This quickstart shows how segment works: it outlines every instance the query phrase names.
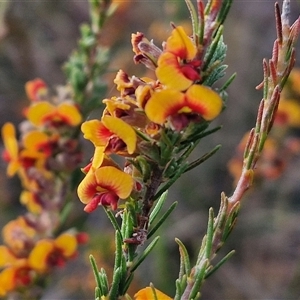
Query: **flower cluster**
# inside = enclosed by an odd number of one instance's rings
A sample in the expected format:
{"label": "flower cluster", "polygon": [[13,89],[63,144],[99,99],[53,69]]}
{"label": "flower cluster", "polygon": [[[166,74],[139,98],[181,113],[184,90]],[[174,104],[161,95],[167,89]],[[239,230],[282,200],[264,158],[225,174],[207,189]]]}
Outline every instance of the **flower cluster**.
{"label": "flower cluster", "polygon": [[31,102],[29,106],[24,109],[25,120],[20,125],[20,138],[16,137],[16,130],[12,123],[5,123],[2,129],[2,136],[5,149],[3,153],[3,159],[8,162],[7,176],[18,175],[21,181],[23,190],[20,196],[20,202],[27,208],[27,213],[18,217],[5,225],[2,231],[4,245],[0,246],[0,295],[4,296],[8,292],[20,290],[26,286],[34,286],[41,276],[50,273],[53,267],[62,265],[69,259],[76,255],[78,242],[83,240],[81,235],[72,230],[55,237],[55,233],[61,226],[61,212],[66,204],[70,182],[70,175],[82,160],[82,154],[79,143],[76,137],[82,118],[80,110],[72,100],[72,93],[68,87],[58,87],[56,95],[51,95],[48,87],[40,78],[26,83],[27,96]]}
{"label": "flower cluster", "polygon": [[[82,170],[86,175],[78,187],[78,197],[85,206],[84,211],[92,213],[98,206],[102,206],[115,227],[117,244],[116,257],[119,271],[114,273],[113,285],[108,288],[106,275],[95,269],[95,263],[92,258],[96,280],[103,283],[97,287],[96,298],[115,299],[125,294],[133,275],[135,268],[147,255],[137,255],[137,247],[145,242],[164,221],[158,221],[158,226],[151,227],[159,211],[153,208],[159,201],[161,209],[165,191],[185,172],[199,165],[217,151],[218,147],[192,163],[188,162],[189,155],[195,148],[201,139],[220,128],[207,129],[212,121],[223,111],[226,94],[225,90],[229,83],[219,89],[213,88],[214,83],[225,74],[226,67],[223,63],[227,47],[223,44],[221,24],[223,19],[220,14],[225,12],[223,5],[220,1],[217,5],[209,6],[205,13],[210,14],[213,20],[197,38],[188,36],[183,27],[173,25],[170,35],[160,48],[149,40],[140,32],[133,34],[131,39],[134,55],[134,62],[143,64],[150,70],[147,77],[131,76],[122,70],[118,71],[114,80],[119,95],[102,100],[105,107],[100,119],[90,119],[82,124],[81,129],[85,138],[92,142],[95,148],[93,158]],[[162,295],[159,291],[145,290],[147,295]],[[145,295],[141,291],[135,296],[139,299]],[[122,221],[120,228],[116,217],[121,217]],[[170,208],[167,215],[175,208],[176,202]],[[119,210],[115,217],[111,211]],[[204,14],[204,5],[199,10]],[[153,247],[157,239],[149,247]]]}
{"label": "flower cluster", "polygon": [[[148,77],[139,78],[134,76],[130,76],[122,70],[118,72],[114,81],[121,95],[103,100],[106,107],[100,120],[90,120],[83,123],[81,127],[85,138],[90,140],[95,145],[95,153],[90,164],[82,170],[87,174],[78,188],[78,195],[82,202],[86,204],[85,210],[90,213],[99,205],[110,206],[114,211],[118,206],[118,199],[126,200],[133,193],[142,200],[150,177],[150,165],[156,165],[161,173],[157,187],[163,182],[169,179],[166,170],[171,154],[167,157],[162,157],[162,146],[165,142],[166,134],[178,136],[177,146],[189,139],[191,135],[189,131],[194,132],[193,128],[212,120],[220,114],[223,106],[223,101],[217,92],[201,83],[201,70],[202,62],[199,56],[197,45],[185,32],[181,26],[173,28],[171,35],[161,49],[146,39],[142,33],[132,34],[133,49],[135,53],[135,61],[143,63],[155,71],[156,78],[152,79]],[[127,158],[124,171],[112,158],[114,154]]]}

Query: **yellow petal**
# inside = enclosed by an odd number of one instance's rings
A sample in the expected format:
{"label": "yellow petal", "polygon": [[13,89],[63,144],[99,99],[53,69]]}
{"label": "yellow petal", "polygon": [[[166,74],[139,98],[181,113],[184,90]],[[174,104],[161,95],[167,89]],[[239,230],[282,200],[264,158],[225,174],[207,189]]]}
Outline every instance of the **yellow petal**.
{"label": "yellow petal", "polygon": [[34,214],[38,214],[42,212],[42,207],[40,203],[37,200],[35,196],[32,192],[25,190],[21,193],[20,198],[20,200],[21,204],[25,205],[28,211],[29,211]]}
{"label": "yellow petal", "polygon": [[205,120],[209,121],[213,119],[219,115],[222,109],[222,100],[218,93],[217,93],[208,87],[200,85],[193,85],[186,91],[186,100],[187,106],[191,108],[193,112],[194,111],[200,114]]}
{"label": "yellow petal", "polygon": [[104,125],[100,120],[90,120],[85,122],[81,125],[81,129],[84,134],[84,138],[85,138],[91,141],[95,146],[96,147],[102,147],[106,145],[110,137],[113,133],[108,129]]}
{"label": "yellow petal", "polygon": [[75,236],[71,234],[68,233],[64,233],[55,239],[54,244],[55,242],[55,247],[59,248],[61,250],[64,257],[68,257],[73,256],[77,249],[77,240]]}
{"label": "yellow petal", "polygon": [[29,266],[39,272],[43,272],[47,271],[48,264],[47,261],[48,257],[54,249],[54,242],[51,240],[39,240],[33,249],[30,253],[29,258]]}
{"label": "yellow petal", "polygon": [[74,104],[66,103],[61,103],[57,108],[58,113],[64,122],[71,126],[76,126],[80,124],[82,120],[82,117],[78,109]]}
{"label": "yellow petal", "polygon": [[105,126],[106,127],[124,142],[127,146],[127,150],[129,154],[131,154],[135,151],[137,139],[136,133],[132,127],[121,119],[117,118],[107,115],[106,115],[102,117],[102,121]]}
{"label": "yellow petal", "polygon": [[[154,289],[155,291],[155,296],[151,287],[147,287],[143,289],[142,289],[135,294],[134,296],[135,300],[156,300],[154,299],[161,300],[171,300],[173,299],[160,291],[156,289]],[[155,297],[156,294],[156,299]]]}
{"label": "yellow petal", "polygon": [[178,26],[172,31],[171,36],[167,39],[166,46],[166,51],[171,52],[178,56],[182,59],[192,60],[196,55],[197,51],[196,47],[193,42],[187,35],[184,30],[182,26]]}
{"label": "yellow petal", "polygon": [[16,269],[12,267],[4,269],[0,273],[0,296],[5,296],[6,294],[14,289],[16,285],[15,276]]}
{"label": "yellow petal", "polygon": [[104,149],[106,148],[102,147],[95,147],[94,155],[92,161],[92,167],[95,169],[99,168],[102,164],[103,161],[105,157]]}
{"label": "yellow petal", "polygon": [[43,157],[49,155],[49,153],[50,149],[45,149],[47,148],[47,144],[49,144],[49,138],[47,134],[43,132],[39,131],[31,131],[26,134],[25,134],[23,138],[23,142],[25,149],[30,150],[25,152],[30,156],[28,157]]}
{"label": "yellow petal", "polygon": [[13,264],[17,259],[8,248],[8,247],[1,245],[0,248],[0,268],[4,268],[2,267]]}
{"label": "yellow petal", "polygon": [[95,175],[93,170],[91,169],[86,175],[83,179],[78,186],[77,191],[78,196],[81,202],[85,204],[89,203],[97,191],[97,183]]}
{"label": "yellow petal", "polygon": [[135,91],[136,100],[139,107],[144,109],[145,106],[148,100],[151,96],[153,92],[153,90],[151,86],[149,85],[139,85]]}
{"label": "yellow petal", "polygon": [[185,76],[181,70],[179,62],[177,57],[174,53],[166,52],[159,56],[158,62],[158,66],[156,69],[156,75],[160,82],[167,87],[175,90],[182,91],[186,90],[194,82]]}
{"label": "yellow petal", "polygon": [[105,166],[100,168],[95,171],[95,175],[97,182],[98,185],[110,191],[113,191],[118,197],[122,199],[126,199],[130,194],[132,190],[133,186],[133,178],[128,174],[114,167],[109,166]]}
{"label": "yellow petal", "polygon": [[5,123],[2,128],[2,137],[5,149],[7,150],[11,159],[17,159],[18,157],[18,142],[16,138],[16,134],[14,125],[11,123]]}
{"label": "yellow petal", "polygon": [[54,112],[55,112],[56,108],[48,102],[44,101],[40,101],[42,102],[38,102],[30,106],[27,111],[27,118],[33,125],[38,126],[42,125],[46,116],[48,116]]}
{"label": "yellow petal", "polygon": [[185,103],[184,94],[180,92],[173,90],[160,90],[162,91],[155,92],[148,101],[145,107],[145,111],[147,116],[152,122],[157,123],[162,125],[170,115],[176,114],[180,109],[184,107]]}

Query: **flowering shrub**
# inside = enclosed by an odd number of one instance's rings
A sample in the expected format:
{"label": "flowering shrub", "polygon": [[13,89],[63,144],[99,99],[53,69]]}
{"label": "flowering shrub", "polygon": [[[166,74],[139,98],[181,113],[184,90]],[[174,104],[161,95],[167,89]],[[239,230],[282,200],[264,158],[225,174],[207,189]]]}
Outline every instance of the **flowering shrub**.
{"label": "flowering shrub", "polygon": [[[194,161],[190,162],[190,154],[203,139],[217,131],[221,127],[210,127],[212,121],[219,116],[226,107],[227,89],[236,75],[231,76],[220,86],[219,80],[225,76],[226,65],[224,64],[227,48],[223,41],[223,26],[232,1],[211,0],[206,5],[200,0],[195,5],[189,0],[185,1],[190,12],[192,24],[192,36],[188,35],[183,27],[172,24],[171,34],[160,47],[139,32],[133,34],[131,39],[135,64],[143,64],[153,72],[147,77],[137,77],[119,69],[114,80],[118,94],[102,101],[104,108],[100,118],[85,120],[93,108],[99,107],[104,87],[100,79],[106,62],[98,43],[99,33],[105,18],[113,11],[109,0],[103,1],[91,1],[92,15],[92,27],[82,27],[82,38],[78,52],[73,54],[65,67],[69,85],[60,88],[56,96],[50,96],[46,85],[40,78],[26,84],[26,91],[32,103],[24,112],[27,119],[22,125],[20,139],[16,139],[14,126],[8,123],[3,126],[2,135],[6,151],[3,156],[8,162],[8,176],[18,173],[24,188],[20,198],[29,213],[9,223],[3,229],[4,245],[0,249],[1,253],[0,294],[4,296],[13,291],[27,289],[34,286],[51,273],[54,267],[62,265],[76,255],[78,243],[86,239],[75,230],[60,231],[68,192],[73,191],[70,182],[75,169],[82,163],[82,150],[79,140],[79,126],[85,138],[94,145],[94,153],[89,163],[82,169],[84,176],[77,188],[78,195],[86,213],[96,213],[97,208],[102,207],[115,230],[115,262],[111,279],[103,268],[98,269],[95,258],[91,255],[90,259],[96,280],[95,299],[132,299],[127,293],[136,271],[160,239],[158,235],[143,249],[144,244],[153,236],[176,207],[176,201],[163,213],[168,189],[185,173],[200,165],[218,150],[219,146]],[[273,125],[282,120],[291,124],[297,124],[297,118],[286,113],[289,104],[279,104],[280,95],[296,60],[294,46],[299,30],[299,20],[289,26],[289,1],[284,1],[281,14],[279,4],[275,5],[277,36],[270,61],[263,61],[264,79],[258,87],[263,89],[263,98],[259,106],[256,124],[242,143],[243,155],[234,193],[229,198],[222,192],[220,209],[217,214],[210,208],[206,235],[202,239],[197,260],[193,263],[184,244],[176,238],[180,254],[180,270],[175,285],[176,291],[173,299],[199,299],[202,283],[235,252],[230,252],[215,263],[216,254],[223,246],[235,225],[242,198],[252,184],[256,165],[264,149],[268,149],[273,140],[266,140]],[[134,299],[172,299],[151,285],[136,292]]]}
{"label": "flowering shrub", "polygon": [[21,135],[17,140],[14,124],[6,123],[2,129],[2,136],[5,147],[3,157],[8,162],[7,175],[11,176],[18,174],[24,189],[20,196],[20,201],[26,208],[28,212],[5,225],[2,230],[4,245],[0,246],[1,266],[0,294],[3,296],[9,292],[29,286],[34,286],[37,279],[50,272],[56,266],[62,266],[68,260],[76,255],[78,243],[80,242],[80,234],[73,230],[69,230],[56,237],[52,236],[61,226],[61,212],[66,206],[66,200],[69,196],[70,175],[82,160],[82,152],[75,134],[82,121],[82,116],[79,109],[72,99],[72,91],[67,87],[60,87],[57,95],[51,96],[48,87],[40,78],[26,83],[27,96],[32,101],[24,111],[26,119],[20,126]]}

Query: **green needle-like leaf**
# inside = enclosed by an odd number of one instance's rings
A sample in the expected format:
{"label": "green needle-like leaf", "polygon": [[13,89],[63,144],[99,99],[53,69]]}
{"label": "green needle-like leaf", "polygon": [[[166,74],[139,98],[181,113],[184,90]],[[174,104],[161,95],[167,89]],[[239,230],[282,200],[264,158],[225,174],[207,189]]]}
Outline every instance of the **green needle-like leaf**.
{"label": "green needle-like leaf", "polygon": [[119,232],[121,235],[122,236],[120,227],[117,221],[115,215],[111,212],[113,211],[109,210],[106,206],[103,206],[105,212],[107,216],[111,222],[115,230]]}
{"label": "green needle-like leaf", "polygon": [[130,273],[130,274],[126,280],[126,281],[123,288],[122,292],[123,296],[127,291],[134,277],[134,273]]}
{"label": "green needle-like leaf", "polygon": [[157,243],[160,237],[158,235],[148,246],[143,252],[137,259],[137,260],[133,265],[130,270],[131,273],[133,273],[137,268],[145,259],[150,253],[153,249]]}
{"label": "green needle-like leaf", "polygon": [[180,255],[180,259],[183,261],[185,272],[186,275],[187,273],[187,276],[190,276],[191,270],[190,260],[189,255],[186,248],[182,242],[177,238],[175,240],[176,242],[179,246]]}
{"label": "green needle-like leaf", "polygon": [[107,275],[104,269],[102,267],[99,273],[99,276],[101,281],[101,285],[102,293],[103,295],[107,295],[109,292],[109,285]]}
{"label": "green needle-like leaf", "polygon": [[155,200],[159,198],[162,194],[170,188],[177,180],[185,171],[186,167],[187,169],[187,164],[182,164],[179,168],[175,175],[160,189],[154,197]]}
{"label": "green needle-like leaf", "polygon": [[198,23],[198,19],[197,14],[195,8],[193,4],[190,0],[185,0],[185,1],[190,13],[192,24],[193,33],[193,37],[194,41],[196,41],[198,37],[197,36]]}
{"label": "green needle-like leaf", "polygon": [[147,236],[148,239],[156,232],[165,221],[172,212],[176,207],[178,203],[179,202],[174,202],[169,208],[163,215],[156,224],[152,227]]}
{"label": "green needle-like leaf", "polygon": [[193,162],[189,164],[185,171],[186,172],[187,172],[193,169],[201,164],[217,152],[221,147],[221,145],[217,145],[216,147],[209,152],[204,155],[198,159]]}
{"label": "green needle-like leaf", "polygon": [[161,210],[164,204],[168,194],[168,191],[165,191],[156,202],[155,206],[152,211],[149,218],[149,224],[152,224]]}
{"label": "green needle-like leaf", "polygon": [[214,228],[214,213],[213,208],[210,208],[209,211],[209,216],[207,230],[206,250],[206,251],[205,255],[207,259],[209,259],[211,255],[212,250],[212,246],[214,233],[213,226]]}
{"label": "green needle-like leaf", "polygon": [[120,297],[118,297],[120,293],[119,288],[119,286],[122,274],[121,268],[116,268],[113,273],[113,281],[111,286],[109,295],[109,299],[117,299]]}
{"label": "green needle-like leaf", "polygon": [[209,51],[206,56],[205,59],[205,63],[203,67],[203,71],[205,71],[209,66],[217,48],[220,40],[222,38],[223,30],[223,26],[221,25],[218,29],[218,30],[215,37],[212,42],[210,48],[207,50]]}
{"label": "green needle-like leaf", "polygon": [[235,254],[235,250],[230,251],[225,257],[224,257],[210,270],[205,274],[205,279],[206,279],[210,276],[216,271],[226,262]]}
{"label": "green needle-like leaf", "polygon": [[229,11],[232,4],[233,0],[228,0],[230,1],[224,1],[223,3],[220,11],[217,18],[217,22],[222,25],[227,17]]}
{"label": "green needle-like leaf", "polygon": [[100,290],[101,295],[103,295],[102,287],[101,282],[101,280],[98,269],[96,262],[92,254],[91,256],[90,254],[89,259],[92,266],[92,268],[94,275],[97,285],[97,286]]}
{"label": "green needle-like leaf", "polygon": [[201,265],[202,266],[197,266],[198,271],[197,269],[195,276],[194,275],[195,280],[192,288],[188,299],[191,300],[199,298],[200,294],[200,288],[204,280],[205,271],[209,264],[209,260],[207,258],[206,261],[205,259]]}

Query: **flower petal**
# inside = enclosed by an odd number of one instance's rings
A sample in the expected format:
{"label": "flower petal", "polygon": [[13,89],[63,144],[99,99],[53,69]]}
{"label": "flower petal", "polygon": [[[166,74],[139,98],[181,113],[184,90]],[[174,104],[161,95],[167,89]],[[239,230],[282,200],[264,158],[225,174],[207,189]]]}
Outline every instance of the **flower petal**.
{"label": "flower petal", "polygon": [[62,120],[67,124],[71,126],[76,126],[80,124],[82,120],[82,117],[78,109],[74,104],[68,103],[61,103],[57,108],[57,112]]}
{"label": "flower petal", "polygon": [[4,144],[5,150],[4,154],[2,155],[8,155],[7,159],[9,163],[7,169],[7,176],[11,177],[12,176],[16,174],[20,167],[19,156],[19,149],[18,142],[16,138],[15,128],[13,124],[11,123],[5,123],[2,128],[2,139]]}
{"label": "flower petal", "polygon": [[[146,287],[146,288],[139,290],[134,296],[135,300],[156,300],[154,299],[163,300],[171,300],[173,299],[160,291],[156,289],[154,289],[155,291],[155,296],[153,290],[151,287]],[[156,294],[156,299],[155,297]]]}
{"label": "flower petal", "polygon": [[18,142],[16,138],[16,134],[14,125],[13,124],[8,122],[9,123],[5,123],[2,128],[2,137],[5,149],[8,151],[11,160],[12,159],[17,159],[18,157]]}
{"label": "flower petal", "polygon": [[208,87],[200,85],[193,85],[186,91],[186,100],[187,106],[191,108],[194,111],[200,114],[205,120],[209,121],[213,119],[219,115],[222,109],[222,100],[218,93],[217,93]]}
{"label": "flower petal", "polygon": [[97,194],[97,183],[95,175],[93,171],[94,170],[90,170],[83,179],[78,186],[77,190],[78,196],[81,202],[85,204],[87,204],[94,196],[96,192]]}
{"label": "flower petal", "polygon": [[38,126],[42,125],[45,121],[45,118],[54,113],[56,109],[56,107],[51,104],[50,103],[45,101],[41,101],[34,104],[29,107],[26,113],[26,116],[27,118],[33,125]]}
{"label": "flower petal", "polygon": [[39,214],[41,213],[43,208],[41,204],[37,195],[29,191],[25,190],[21,192],[20,199],[21,204],[25,205],[28,211],[29,211],[34,214]]}
{"label": "flower petal", "polygon": [[183,91],[187,89],[194,81],[188,78],[187,78],[181,69],[178,58],[175,54],[169,52],[165,52],[159,57],[158,62],[158,66],[156,70],[156,75],[160,82],[169,88],[174,89],[178,91]]}
{"label": "flower petal", "polygon": [[187,35],[184,30],[182,26],[178,26],[172,31],[171,36],[167,39],[166,46],[166,51],[171,52],[182,59],[192,60],[196,55],[197,51],[197,49],[193,42]]}
{"label": "flower petal", "polygon": [[0,268],[4,268],[2,267],[13,264],[17,259],[13,254],[8,247],[1,245],[0,248]]}
{"label": "flower petal", "polygon": [[95,147],[102,147],[106,145],[109,139],[112,135],[113,133],[99,120],[90,120],[85,122],[81,125],[81,129],[84,134],[84,138],[88,139],[89,140],[93,143]]}
{"label": "flower petal", "polygon": [[165,90],[162,90],[154,93],[148,101],[145,107],[145,111],[148,118],[153,122],[162,125],[170,115],[176,114],[180,109],[184,107],[185,103],[184,94],[174,90],[169,89]]}
{"label": "flower petal", "polygon": [[67,258],[68,257],[73,256],[77,249],[77,240],[75,236],[71,234],[67,233],[64,233],[57,237],[54,242],[56,247],[61,250],[63,256]]}
{"label": "flower petal", "polygon": [[136,146],[137,138],[136,134],[133,128],[121,119],[117,118],[107,115],[106,115],[102,117],[102,121],[105,127],[106,127],[125,143],[127,146],[127,150],[129,154],[132,154],[135,150]]}
{"label": "flower petal", "polygon": [[99,168],[102,164],[103,161],[105,157],[105,153],[104,152],[105,148],[103,147],[95,147],[94,155],[92,159],[92,167],[95,169]]}
{"label": "flower petal", "polygon": [[14,289],[16,285],[15,278],[15,268],[11,267],[10,268],[6,268],[0,272],[0,296],[3,296],[3,298],[6,294]]}
{"label": "flower petal", "polygon": [[132,177],[128,174],[114,167],[110,166],[106,166],[100,168],[95,171],[95,175],[97,182],[98,185],[110,191],[113,191],[118,197],[122,199],[126,199],[130,194],[132,190],[134,182]]}
{"label": "flower petal", "polygon": [[31,131],[27,133],[26,133],[23,138],[23,144],[26,150],[29,150],[25,152],[27,156],[35,158],[36,157],[43,157],[51,155],[52,151],[51,146],[51,141],[46,133],[39,131]]}
{"label": "flower petal", "polygon": [[30,253],[28,259],[30,267],[34,269],[39,272],[45,272],[47,269],[48,265],[47,260],[49,255],[54,249],[55,248],[54,243],[52,240],[48,240],[44,239],[46,240],[41,240],[37,242],[35,246]]}

